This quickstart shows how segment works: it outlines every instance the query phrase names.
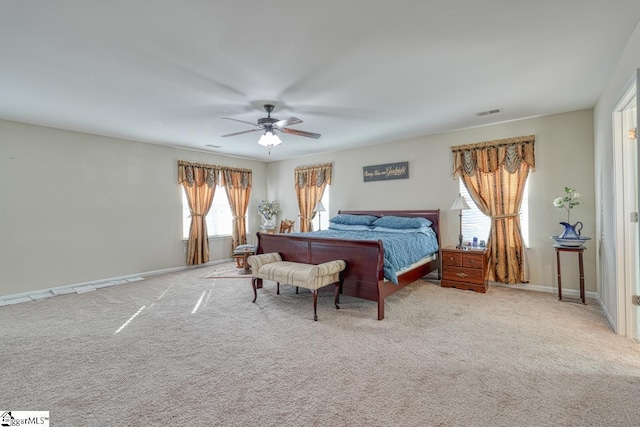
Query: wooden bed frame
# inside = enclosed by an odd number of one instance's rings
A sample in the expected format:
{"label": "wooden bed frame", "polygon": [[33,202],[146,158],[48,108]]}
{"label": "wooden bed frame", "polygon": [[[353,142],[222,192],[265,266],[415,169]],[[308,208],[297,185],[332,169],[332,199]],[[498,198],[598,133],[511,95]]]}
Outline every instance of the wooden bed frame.
{"label": "wooden bed frame", "polygon": [[[384,299],[394,293],[433,271],[438,270],[438,279],[441,280],[441,249],[438,250],[437,258],[398,275],[398,286],[384,279],[383,270],[383,260],[384,254],[382,241],[362,240],[349,240],[320,237],[298,236],[286,234],[272,234],[258,233],[257,254],[279,252],[283,260],[311,264],[317,264],[340,259],[346,261],[346,269],[340,274],[342,294],[378,302],[378,320],[384,319]],[[422,217],[432,221],[431,229],[435,230],[440,249],[439,219],[439,208],[438,210],[356,211],[340,211],[339,214],[355,214],[360,215]]]}

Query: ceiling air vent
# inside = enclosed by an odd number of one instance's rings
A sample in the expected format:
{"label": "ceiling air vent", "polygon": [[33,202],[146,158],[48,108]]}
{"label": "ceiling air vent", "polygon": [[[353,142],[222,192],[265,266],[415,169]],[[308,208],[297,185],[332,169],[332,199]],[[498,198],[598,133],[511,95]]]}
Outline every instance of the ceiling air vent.
{"label": "ceiling air vent", "polygon": [[479,117],[485,116],[498,113],[501,111],[498,109],[492,109],[494,110],[490,110],[476,113],[476,116]]}

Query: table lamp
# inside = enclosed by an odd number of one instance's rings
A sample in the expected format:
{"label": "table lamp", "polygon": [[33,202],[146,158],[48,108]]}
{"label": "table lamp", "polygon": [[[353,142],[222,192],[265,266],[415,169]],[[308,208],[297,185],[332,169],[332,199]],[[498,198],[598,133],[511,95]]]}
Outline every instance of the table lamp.
{"label": "table lamp", "polygon": [[321,220],[320,213],[326,211],[326,210],[321,201],[319,201],[316,205],[313,211],[318,213],[318,223],[319,225],[318,230],[321,230]]}
{"label": "table lamp", "polygon": [[451,210],[459,210],[459,243],[456,249],[467,249],[462,245],[463,240],[462,229],[462,211],[471,209],[467,203],[465,198],[459,194],[452,205]]}

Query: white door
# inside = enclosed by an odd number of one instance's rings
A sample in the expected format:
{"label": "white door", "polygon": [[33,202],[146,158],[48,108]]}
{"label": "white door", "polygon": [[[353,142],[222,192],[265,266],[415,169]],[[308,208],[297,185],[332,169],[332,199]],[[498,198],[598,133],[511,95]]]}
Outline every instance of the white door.
{"label": "white door", "polygon": [[623,153],[624,163],[624,204],[625,226],[625,254],[627,291],[626,295],[627,307],[630,329],[630,336],[636,339],[640,339],[640,323],[639,306],[633,304],[633,295],[640,295],[639,260],[639,252],[638,248],[639,238],[638,207],[638,168],[637,107],[636,103],[637,95],[623,112],[623,129],[625,129]]}
{"label": "white door", "polygon": [[640,339],[640,307],[633,304],[633,295],[640,295],[640,254],[639,245],[640,239],[638,218],[638,193],[640,189],[638,182],[638,171],[639,155],[637,134],[638,114],[638,87],[636,78],[627,91],[616,108],[614,114],[614,126],[616,161],[616,219],[618,263],[617,274],[618,278],[617,289],[619,306],[618,332],[634,339]]}

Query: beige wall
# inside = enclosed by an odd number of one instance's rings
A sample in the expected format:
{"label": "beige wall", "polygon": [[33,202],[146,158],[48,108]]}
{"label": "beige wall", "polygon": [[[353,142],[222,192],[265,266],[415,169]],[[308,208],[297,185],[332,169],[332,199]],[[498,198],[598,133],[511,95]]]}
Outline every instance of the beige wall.
{"label": "beige wall", "polygon": [[[555,287],[555,256],[549,236],[562,231],[558,223],[565,217],[552,207],[552,200],[561,194],[565,185],[576,187],[584,196],[571,217],[584,222],[584,235],[595,236],[592,111],[586,110],[472,129],[268,164],[252,161],[5,121],[0,121],[0,156],[2,213],[0,249],[0,296],[180,267],[185,265],[184,244],[181,237],[181,213],[180,188],[176,183],[177,159],[249,168],[254,171],[252,196],[249,211],[249,232],[252,239],[260,226],[256,212],[258,202],[266,198],[278,200],[284,210],[280,217],[298,218],[293,181],[293,170],[296,166],[328,162],[334,162],[334,178],[328,215],[334,216],[339,209],[401,209],[440,208],[442,212],[442,240],[444,245],[455,245],[458,233],[456,212],[448,211],[457,193],[457,183],[451,176],[450,146],[535,133],[537,169],[530,177],[530,247],[527,251],[531,275],[531,286]],[[409,160],[410,179],[363,183],[362,166]],[[595,251],[590,241],[585,257],[587,291],[595,291]],[[231,241],[224,239],[211,241],[212,260],[228,258]],[[578,289],[576,261],[568,259],[564,272],[566,289]]]}
{"label": "beige wall", "polygon": [[[458,192],[458,182],[452,178],[450,146],[534,134],[536,138],[536,171],[531,174],[529,184],[530,247],[527,251],[531,276],[529,287],[543,286],[552,289],[556,286],[555,254],[550,236],[563,231],[558,222],[566,220],[566,215],[552,207],[553,199],[563,195],[564,186],[575,187],[582,195],[581,204],[572,211],[572,222],[579,220],[584,224],[583,235],[595,237],[592,109],[570,113],[541,117],[402,141],[396,141],[365,148],[348,150],[268,164],[268,184],[269,198],[280,201],[283,209],[281,217],[298,218],[293,179],[293,170],[296,166],[330,162],[334,164],[329,215],[333,216],[341,209],[409,209],[440,208],[442,216],[442,245],[453,245],[457,244],[458,228],[457,213],[449,210]],[[409,161],[410,179],[363,183],[362,166]],[[596,292],[595,259],[595,245],[589,241],[585,255],[586,288],[588,292]],[[563,282],[565,289],[578,289],[577,258],[568,256],[563,264]]]}
{"label": "beige wall", "polygon": [[[253,187],[249,212],[256,212],[258,202],[266,196],[266,167],[264,163],[198,152],[5,121],[0,122],[0,295],[10,295],[184,266],[186,262],[182,237],[182,212],[181,189],[177,182],[177,160],[183,160],[253,169]],[[211,261],[230,258],[231,239],[211,240]],[[249,231],[253,236],[259,228],[258,215],[249,215]]]}
{"label": "beige wall", "polygon": [[627,45],[594,109],[595,188],[596,192],[596,208],[598,223],[597,227],[600,259],[598,275],[599,281],[599,292],[605,312],[616,331],[624,335],[628,335],[633,331],[626,331],[624,317],[629,301],[622,298],[624,282],[621,277],[619,281],[616,272],[616,266],[619,261],[619,255],[616,249],[617,241],[615,233],[616,228],[614,164],[612,112],[623,95],[627,84],[640,67],[640,23],[630,38]]}

